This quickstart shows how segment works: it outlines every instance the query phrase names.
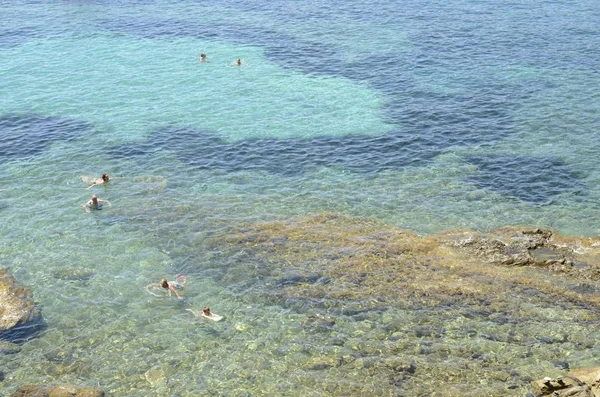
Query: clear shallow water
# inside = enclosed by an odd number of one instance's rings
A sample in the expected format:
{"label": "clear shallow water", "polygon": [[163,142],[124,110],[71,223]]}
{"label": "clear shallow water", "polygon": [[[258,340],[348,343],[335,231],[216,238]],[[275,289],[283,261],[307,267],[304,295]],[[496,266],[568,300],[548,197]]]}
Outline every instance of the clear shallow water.
{"label": "clear shallow water", "polygon": [[[207,240],[227,233],[237,225],[328,211],[379,221],[425,234],[453,228],[486,228],[514,224],[552,227],[569,235],[597,235],[600,217],[598,152],[600,56],[599,35],[600,6],[590,1],[545,3],[515,2],[499,5],[454,0],[424,5],[416,2],[340,3],[257,3],[219,2],[206,5],[189,2],[2,2],[0,12],[0,182],[0,262],[33,290],[48,326],[41,337],[25,344],[18,356],[2,356],[7,379],[0,386],[10,391],[19,384],[54,380],[94,384],[120,395],[278,394],[297,386],[296,394],[400,393],[414,386],[382,382],[377,371],[358,370],[345,389],[322,386],[349,376],[335,367],[319,371],[293,365],[320,355],[351,354],[334,340],[354,334],[367,345],[384,336],[362,330],[362,320],[340,316],[338,328],[316,336],[301,325],[310,320],[306,313],[275,301],[247,302],[239,284],[223,281],[218,270],[235,264],[235,253],[217,253]],[[179,272],[189,274],[188,303],[165,301],[145,295],[143,286]],[[184,308],[207,305],[228,318],[220,324],[197,323]],[[93,192],[113,202],[113,208],[87,215],[78,207]],[[86,191],[79,175],[99,175],[104,171],[117,178],[108,186]],[[151,385],[143,375],[152,368],[164,371],[168,382]],[[83,269],[94,274],[83,282],[63,279]],[[241,68],[228,66],[239,56],[249,65]],[[209,63],[198,63],[199,52],[207,51]],[[251,284],[249,292],[260,295],[264,286]],[[594,351],[575,360],[586,365]]]}

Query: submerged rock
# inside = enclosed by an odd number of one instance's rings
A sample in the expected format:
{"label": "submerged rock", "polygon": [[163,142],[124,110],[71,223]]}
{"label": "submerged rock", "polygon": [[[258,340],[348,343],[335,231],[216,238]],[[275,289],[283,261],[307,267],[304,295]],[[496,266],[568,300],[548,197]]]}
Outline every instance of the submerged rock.
{"label": "submerged rock", "polygon": [[105,392],[97,388],[87,388],[70,385],[27,385],[21,387],[12,394],[11,397],[105,397]]}
{"label": "submerged rock", "polygon": [[23,341],[27,339],[41,327],[41,316],[36,307],[30,290],[22,287],[17,283],[13,276],[4,269],[0,269],[0,339],[15,341]]}
{"label": "submerged rock", "polygon": [[154,387],[158,386],[163,385],[166,383],[166,376],[165,372],[161,369],[151,369],[147,371],[146,371],[144,375],[148,383]]}
{"label": "submerged rock", "polygon": [[71,281],[86,281],[90,279],[95,275],[95,271],[91,269],[86,268],[72,267],[64,267],[59,269],[58,269],[53,272],[54,277],[62,280]]}
{"label": "submerged rock", "polygon": [[[358,302],[369,312],[379,308],[383,310],[392,302],[407,300],[408,306],[425,306],[474,301],[482,302],[495,295],[503,283],[508,291],[516,285],[521,286],[524,295],[532,294],[549,296],[564,295],[569,299],[580,299],[600,306],[600,299],[591,292],[582,297],[581,292],[595,291],[595,283],[600,280],[600,239],[563,237],[551,230],[525,227],[505,227],[484,232],[458,230],[420,237],[409,231],[335,214],[319,214],[284,222],[263,223],[247,226],[228,235],[225,241],[219,240],[212,242],[222,249],[228,244],[233,252],[246,252],[240,265],[246,280],[265,280],[264,284],[280,292],[270,294],[271,301],[277,295],[282,305],[295,301],[319,300],[324,298]],[[236,282],[237,266],[229,266],[224,281]],[[309,275],[319,275],[326,283],[315,282]],[[562,277],[561,283],[552,283],[549,279],[556,276]],[[340,313],[347,315],[347,304],[340,308]],[[248,269],[246,263],[264,264]],[[590,285],[582,291],[582,285]]]}
{"label": "submerged rock", "polygon": [[[403,229],[377,222],[335,214],[313,214],[279,222],[249,224],[207,242],[207,248],[223,255],[223,276],[219,281],[243,292],[245,301],[281,306],[303,316],[298,325],[321,342],[330,336],[331,351],[351,350],[357,353],[353,363],[331,360],[336,354],[299,355],[296,361],[304,370],[343,374],[358,386],[375,380],[391,395],[430,395],[440,383],[445,385],[443,396],[481,395],[526,395],[540,368],[567,372],[575,360],[564,361],[566,357],[583,357],[597,345],[597,324],[600,317],[600,258],[600,238],[566,237],[551,230],[526,227],[505,227],[487,231],[455,230],[422,237]],[[328,282],[314,282],[316,275]]]}
{"label": "submerged rock", "polygon": [[17,344],[5,341],[0,341],[0,356],[5,355],[11,354],[15,354],[21,351],[21,347]]}

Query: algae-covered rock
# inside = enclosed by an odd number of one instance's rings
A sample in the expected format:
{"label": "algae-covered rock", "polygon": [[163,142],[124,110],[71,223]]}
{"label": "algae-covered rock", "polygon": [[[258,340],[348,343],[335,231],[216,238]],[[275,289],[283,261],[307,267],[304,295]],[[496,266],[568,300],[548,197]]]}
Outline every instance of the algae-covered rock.
{"label": "algae-covered rock", "polygon": [[41,317],[35,306],[31,291],[29,289],[21,287],[7,270],[0,268],[0,339],[6,339],[14,341],[21,341],[25,340],[34,332],[39,328]]}
{"label": "algae-covered rock", "polygon": [[105,392],[97,388],[87,388],[70,385],[27,385],[21,387],[12,394],[11,397],[105,397]]}
{"label": "algae-covered rock", "polygon": [[[303,370],[323,372],[334,377],[341,373],[355,385],[369,384],[375,379],[393,395],[431,395],[443,383],[443,396],[488,395],[526,395],[539,369],[567,372],[576,360],[594,352],[600,309],[600,238],[563,236],[551,230],[526,227],[505,227],[487,231],[455,230],[424,236],[383,223],[336,214],[312,214],[281,221],[248,224],[207,240],[207,248],[223,254],[222,276],[219,281],[244,294],[245,301],[276,305],[300,315],[298,325],[310,336],[342,356],[350,354],[355,359],[335,362],[317,353],[308,359],[298,358]],[[568,363],[563,360],[573,352]]]}
{"label": "algae-covered rock", "polygon": [[[231,247],[231,252],[244,252],[244,257],[239,259],[240,267],[230,266],[223,280],[237,282],[237,272],[244,274],[245,280],[264,280],[266,286],[278,291],[269,294],[270,303],[277,298],[284,306],[300,311],[310,311],[318,309],[324,298],[346,301],[342,314],[348,315],[349,300],[358,308],[358,313],[386,309],[391,301],[403,306],[433,306],[486,300],[501,288],[517,285],[546,294],[600,305],[595,282],[600,282],[600,239],[567,237],[550,230],[525,227],[505,227],[483,232],[464,230],[451,231],[420,237],[409,231],[370,221],[334,214],[318,214],[288,221],[247,225],[227,235],[226,239],[217,239],[212,243],[222,248]],[[313,275],[326,279],[327,283],[315,282]],[[246,263],[262,264],[248,269]],[[551,282],[555,276],[558,282]]]}

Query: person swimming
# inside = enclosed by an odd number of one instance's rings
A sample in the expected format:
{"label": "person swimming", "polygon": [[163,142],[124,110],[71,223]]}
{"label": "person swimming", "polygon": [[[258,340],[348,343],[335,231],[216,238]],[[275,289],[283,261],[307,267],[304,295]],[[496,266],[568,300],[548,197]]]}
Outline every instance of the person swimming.
{"label": "person swimming", "polygon": [[81,206],[85,209],[84,210],[89,213],[93,210],[102,210],[103,203],[105,203],[109,205],[109,206],[113,205],[107,200],[99,199],[96,195],[92,195],[90,200],[85,203],[84,202]]}
{"label": "person swimming", "polygon": [[196,318],[204,318],[209,319],[216,322],[222,321],[224,317],[218,314],[213,313],[210,308],[207,306],[203,308],[202,312],[193,310],[191,307],[184,310],[191,312]]}
{"label": "person swimming", "polygon": [[100,178],[95,179],[83,176],[81,177],[84,182],[89,183],[90,183],[91,180],[91,185],[86,188],[86,189],[90,189],[94,186],[103,184],[108,183],[110,179],[108,174],[104,173]]}
{"label": "person swimming", "polygon": [[245,61],[240,58],[239,58],[232,62],[231,66],[246,66],[246,65]]}
{"label": "person swimming", "polygon": [[207,61],[207,57],[205,53],[203,51],[200,55],[199,61],[202,63],[206,63]]}
{"label": "person swimming", "polygon": [[187,281],[187,277],[185,275],[179,274],[175,277],[175,281],[171,281],[171,282],[176,289],[183,289]]}
{"label": "person swimming", "polygon": [[171,293],[175,294],[178,299],[183,299],[183,297],[178,293],[177,289],[183,289],[186,281],[186,277],[182,275],[178,275],[176,278],[177,281],[169,281],[165,278],[162,279],[160,283],[153,283],[146,286],[146,290],[153,295],[159,296],[151,291],[150,288],[155,287],[159,287],[167,291],[170,297]]}

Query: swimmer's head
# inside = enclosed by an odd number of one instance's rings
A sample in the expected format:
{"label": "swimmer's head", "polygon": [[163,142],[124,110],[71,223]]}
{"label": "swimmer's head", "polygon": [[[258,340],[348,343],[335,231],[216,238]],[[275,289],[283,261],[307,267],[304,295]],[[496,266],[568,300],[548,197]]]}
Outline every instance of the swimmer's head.
{"label": "swimmer's head", "polygon": [[163,278],[161,281],[161,285],[163,289],[164,287],[166,290],[169,286],[167,279]]}
{"label": "swimmer's head", "polygon": [[109,177],[107,173],[102,174],[102,177],[101,177],[104,182],[105,180],[105,182],[109,180]]}
{"label": "swimmer's head", "polygon": [[203,313],[206,315],[211,315],[210,309],[209,307],[205,307],[203,310]]}
{"label": "swimmer's head", "polygon": [[206,54],[205,53],[201,53],[200,56],[201,58],[205,58],[206,56]]}
{"label": "swimmer's head", "polygon": [[91,198],[91,199],[93,202],[97,202],[98,199],[96,195],[92,195]]}

